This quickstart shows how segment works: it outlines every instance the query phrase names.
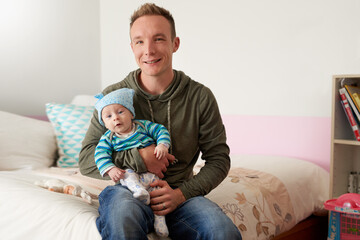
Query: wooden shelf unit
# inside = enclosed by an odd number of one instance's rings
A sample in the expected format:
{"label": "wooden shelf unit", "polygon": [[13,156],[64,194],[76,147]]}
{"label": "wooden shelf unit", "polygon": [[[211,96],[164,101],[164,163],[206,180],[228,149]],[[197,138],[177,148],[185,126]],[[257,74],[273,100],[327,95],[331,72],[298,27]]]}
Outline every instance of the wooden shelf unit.
{"label": "wooden shelf unit", "polygon": [[347,193],[348,179],[349,173],[353,171],[360,172],[360,142],[356,140],[347,118],[340,101],[339,88],[341,88],[341,80],[345,78],[357,80],[360,88],[360,75],[333,75],[332,110],[332,119],[331,150],[330,177],[330,199],[337,198],[341,195]]}

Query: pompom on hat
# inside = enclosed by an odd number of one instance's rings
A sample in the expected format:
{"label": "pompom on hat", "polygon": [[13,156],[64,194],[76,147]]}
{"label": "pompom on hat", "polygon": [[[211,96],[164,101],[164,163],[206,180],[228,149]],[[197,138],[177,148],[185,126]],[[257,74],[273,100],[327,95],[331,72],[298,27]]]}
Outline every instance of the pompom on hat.
{"label": "pompom on hat", "polygon": [[102,93],[98,94],[94,97],[98,99],[99,100],[95,103],[95,107],[98,112],[98,116],[100,124],[104,126],[105,126],[102,120],[101,114],[104,107],[105,107],[112,104],[119,104],[123,106],[129,110],[133,115],[135,118],[135,111],[133,105],[133,98],[135,91],[132,89],[127,88],[123,88],[114,91],[104,96]]}

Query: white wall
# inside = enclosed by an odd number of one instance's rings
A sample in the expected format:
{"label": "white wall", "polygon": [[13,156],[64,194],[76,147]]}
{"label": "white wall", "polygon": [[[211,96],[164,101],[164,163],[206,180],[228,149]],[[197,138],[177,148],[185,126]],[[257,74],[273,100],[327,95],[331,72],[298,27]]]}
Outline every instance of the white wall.
{"label": "white wall", "polygon": [[45,115],[44,103],[51,102],[68,103],[78,93],[94,94],[101,90],[100,75],[100,33],[99,10],[99,0],[0,0],[0,110],[27,115]]}
{"label": "white wall", "polygon": [[[182,70],[194,79],[207,85],[214,91],[223,114],[295,116],[311,116],[330,117],[331,105],[331,75],[336,74],[360,74],[360,1],[356,0],[227,0],[219,1],[197,0],[167,1],[153,1],[169,9],[174,15],[181,43],[179,51],[174,55],[174,68]],[[145,1],[131,0],[0,0],[0,110],[24,114],[44,114],[44,104],[49,101],[67,103],[75,94],[94,94],[110,84],[122,80],[129,72],[137,67],[129,46],[129,18],[133,11]]]}
{"label": "white wall", "polygon": [[[154,2],[170,10],[173,14],[181,44],[179,50],[174,57],[174,68],[182,70],[194,79],[210,87],[216,95],[223,114],[298,116],[310,116],[331,117],[331,79],[333,74],[360,74],[360,0],[271,0],[224,0],[220,1],[198,0],[168,1],[164,0]],[[137,67],[129,46],[129,18],[133,11],[145,1],[135,0],[100,0],[101,37],[102,87],[123,79],[129,72]]]}

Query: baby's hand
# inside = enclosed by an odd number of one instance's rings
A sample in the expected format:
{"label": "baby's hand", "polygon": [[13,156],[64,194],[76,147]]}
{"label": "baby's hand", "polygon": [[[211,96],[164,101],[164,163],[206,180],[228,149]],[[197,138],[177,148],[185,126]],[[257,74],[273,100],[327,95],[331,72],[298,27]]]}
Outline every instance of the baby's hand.
{"label": "baby's hand", "polygon": [[164,144],[160,144],[156,146],[154,152],[155,155],[158,160],[159,160],[166,156],[166,153],[168,153],[168,149]]}
{"label": "baby's hand", "polygon": [[125,170],[123,170],[117,167],[114,167],[110,169],[107,173],[114,182],[118,182],[119,180],[124,178],[125,172]]}

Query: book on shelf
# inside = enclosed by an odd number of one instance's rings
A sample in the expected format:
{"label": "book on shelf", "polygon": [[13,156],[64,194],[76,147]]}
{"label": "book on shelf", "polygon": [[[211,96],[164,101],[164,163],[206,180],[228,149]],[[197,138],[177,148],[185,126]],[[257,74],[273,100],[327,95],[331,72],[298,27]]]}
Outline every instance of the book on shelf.
{"label": "book on shelf", "polygon": [[344,87],[339,89],[339,93],[342,88],[342,93],[344,93],[348,103],[350,106],[350,107],[355,115],[356,119],[356,120],[360,122],[360,112],[357,108],[351,97],[345,87]]}
{"label": "book on shelf", "polygon": [[357,106],[358,104],[360,107],[360,94],[356,93],[353,93],[353,96]]}
{"label": "book on shelf", "polygon": [[341,100],[340,98],[340,100],[343,107],[345,113],[349,122],[353,132],[357,141],[360,141],[360,137],[359,126],[357,122],[353,113],[354,112],[350,106],[349,103],[348,99],[346,95],[347,93],[345,88],[340,88],[339,91]]}
{"label": "book on shelf", "polygon": [[359,99],[360,93],[360,87],[355,86],[351,85],[344,85],[348,93],[352,99],[358,111],[360,112],[360,97]]}

